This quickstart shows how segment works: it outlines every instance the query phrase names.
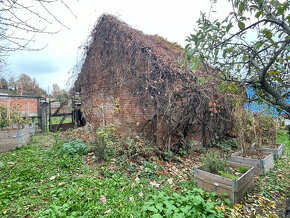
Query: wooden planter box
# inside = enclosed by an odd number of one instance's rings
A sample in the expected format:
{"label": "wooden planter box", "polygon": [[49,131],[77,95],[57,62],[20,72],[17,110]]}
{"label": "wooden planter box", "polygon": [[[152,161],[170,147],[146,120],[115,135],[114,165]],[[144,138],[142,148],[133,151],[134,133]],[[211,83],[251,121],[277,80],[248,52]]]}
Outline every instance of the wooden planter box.
{"label": "wooden planter box", "polygon": [[11,128],[10,129],[8,128],[0,131],[0,152],[6,152],[12,149],[26,145],[29,142],[30,138],[30,132],[32,131],[28,124],[21,129]]}
{"label": "wooden planter box", "polygon": [[281,144],[276,144],[277,148],[276,149],[272,148],[261,148],[261,151],[264,152],[269,152],[273,153],[274,157],[274,160],[279,159],[281,157],[283,150],[283,145]]}
{"label": "wooden planter box", "polygon": [[244,167],[249,170],[236,180],[227,178],[202,170],[202,166],[198,167],[199,168],[194,168],[194,179],[198,188],[202,188],[210,192],[216,192],[219,196],[223,197],[226,192],[230,199],[234,203],[239,203],[241,199],[249,189],[251,189],[254,185],[254,168],[251,166],[243,164],[228,161],[227,163],[235,167]]}
{"label": "wooden planter box", "polygon": [[264,175],[270,171],[274,166],[274,157],[273,153],[267,152],[262,152],[265,154],[269,154],[263,159],[258,159],[242,157],[242,151],[239,151],[235,153],[229,158],[230,161],[239,163],[253,166],[254,167],[255,175]]}

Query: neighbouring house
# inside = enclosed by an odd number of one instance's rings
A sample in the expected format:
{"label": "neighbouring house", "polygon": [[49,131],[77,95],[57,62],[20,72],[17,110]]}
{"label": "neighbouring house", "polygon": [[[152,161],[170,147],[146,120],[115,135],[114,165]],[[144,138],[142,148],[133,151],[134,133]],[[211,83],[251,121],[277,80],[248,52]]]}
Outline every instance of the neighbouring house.
{"label": "neighbouring house", "polygon": [[[11,119],[16,123],[7,123],[4,118],[4,122],[5,123],[1,122],[0,131],[0,152],[6,152],[12,149],[23,146],[28,144],[31,135],[34,135],[36,131],[35,127],[35,123],[33,122],[29,124],[23,124],[17,123],[18,118],[17,118],[20,114],[16,116],[16,120]],[[2,110],[1,118],[6,117],[6,115],[9,120],[15,113],[15,109],[21,113],[22,117],[29,119],[29,118],[33,118],[38,117],[38,113],[39,97],[25,96],[18,96],[8,95],[8,93],[0,93],[0,105],[3,105],[5,109],[3,114]]]}
{"label": "neighbouring house", "polygon": [[193,139],[207,145],[211,138],[215,136],[223,137],[231,132],[232,124],[232,105],[223,97],[226,93],[221,94],[216,88],[217,80],[211,70],[206,73],[199,70],[193,72],[181,67],[179,62],[183,57],[184,49],[175,43],[171,43],[156,35],[147,35],[130,27],[125,23],[110,15],[103,15],[98,21],[85,48],[85,54],[81,69],[75,82],[74,91],[79,92],[82,103],[83,113],[87,123],[95,124],[95,126],[113,124],[122,134],[136,132],[153,141],[163,148],[169,150],[173,150],[188,145]]}
{"label": "neighbouring house", "polygon": [[4,105],[9,111],[9,108],[11,108],[15,105],[19,105],[20,107],[20,112],[21,112],[23,117],[36,117],[38,116],[38,112],[37,108],[38,106],[38,102],[40,97],[28,96],[13,96],[9,95],[6,93],[0,93],[0,104]]}

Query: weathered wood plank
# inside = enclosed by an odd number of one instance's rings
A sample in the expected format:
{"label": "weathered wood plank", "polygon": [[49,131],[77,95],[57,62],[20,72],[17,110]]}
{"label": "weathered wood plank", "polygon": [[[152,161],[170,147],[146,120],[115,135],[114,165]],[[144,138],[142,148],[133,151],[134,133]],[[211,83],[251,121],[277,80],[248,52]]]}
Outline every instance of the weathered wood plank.
{"label": "weathered wood plank", "polygon": [[228,195],[230,199],[232,195],[232,187],[230,186],[216,185],[206,180],[199,177],[197,177],[196,180],[196,184],[198,188],[201,188],[207,191],[212,192],[216,192],[219,196],[224,197],[223,193],[224,194],[225,193],[229,194]]}
{"label": "weathered wood plank", "polygon": [[[243,185],[245,186],[241,187],[241,189],[239,191],[235,192],[234,198],[234,202],[239,203],[237,202],[241,202],[240,201],[246,193],[246,192],[252,188],[253,188],[254,184],[254,179],[251,179],[247,181],[249,182]],[[254,177],[254,170],[252,170],[253,173],[252,174]]]}
{"label": "weathered wood plank", "polygon": [[214,182],[222,184],[227,186],[231,186],[232,184],[232,180],[224,177],[222,177],[218,175],[213,174],[199,169],[197,167],[196,174],[197,176],[201,176],[206,180],[210,182]]}
{"label": "weathered wood plank", "polygon": [[202,170],[202,166],[195,168],[194,172],[194,176],[196,183],[197,187],[202,188],[208,191],[212,191],[217,193],[219,196],[224,197],[224,193],[227,193],[229,197],[234,203],[238,203],[243,196],[246,192],[249,189],[253,186],[254,182],[253,183],[254,177],[254,167],[248,165],[242,164],[236,162],[232,162],[228,161],[228,164],[230,164],[235,167],[244,167],[248,169],[248,170],[244,175],[240,177],[236,180],[234,180],[219,176]]}
{"label": "weathered wood plank", "polygon": [[283,150],[283,144],[276,144],[277,148],[275,149],[271,148],[267,148],[267,147],[261,149],[261,151],[265,152],[269,152],[273,153],[274,157],[275,160],[281,157]]}
{"label": "weathered wood plank", "polygon": [[[230,161],[253,166],[256,175],[265,175],[268,171],[269,173],[270,169],[274,166],[274,157],[272,153],[264,152],[262,153],[267,154],[268,154],[265,158],[261,160],[259,159],[249,158],[245,158],[238,155],[242,155],[242,152],[241,151],[234,153],[229,159]],[[271,167],[268,167],[269,166]]]}

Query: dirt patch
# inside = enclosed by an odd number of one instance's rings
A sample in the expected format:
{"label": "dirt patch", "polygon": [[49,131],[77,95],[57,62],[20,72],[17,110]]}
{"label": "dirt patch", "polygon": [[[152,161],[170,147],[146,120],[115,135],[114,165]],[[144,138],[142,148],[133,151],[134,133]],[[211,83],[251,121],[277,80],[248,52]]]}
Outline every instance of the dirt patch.
{"label": "dirt patch", "polygon": [[241,156],[246,158],[259,159],[263,159],[267,157],[270,153],[261,152],[257,151],[247,151],[245,156],[243,153]]}

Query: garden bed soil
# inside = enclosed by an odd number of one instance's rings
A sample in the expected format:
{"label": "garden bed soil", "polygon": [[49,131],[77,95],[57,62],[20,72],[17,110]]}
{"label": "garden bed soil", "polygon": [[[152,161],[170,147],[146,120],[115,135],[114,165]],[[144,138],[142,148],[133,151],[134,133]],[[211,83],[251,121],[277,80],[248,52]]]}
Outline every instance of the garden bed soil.
{"label": "garden bed soil", "polygon": [[224,198],[226,197],[230,199],[234,203],[239,203],[241,199],[249,189],[251,189],[254,185],[254,167],[247,165],[228,161],[227,164],[233,168],[239,168],[241,167],[249,169],[247,171],[236,179],[231,179],[202,170],[203,166],[198,167],[194,169],[194,177],[196,184],[198,188],[202,188],[206,190],[212,192],[216,192],[220,196]]}
{"label": "garden bed soil", "polygon": [[247,151],[247,156],[244,156],[242,152],[243,151],[239,151],[235,153],[229,158],[230,161],[239,163],[253,166],[256,175],[264,175],[270,171],[274,166],[274,157],[273,153],[269,152],[259,151],[261,152],[255,151]]}
{"label": "garden bed soil", "polygon": [[260,151],[265,152],[269,152],[273,153],[274,157],[275,160],[281,157],[283,150],[283,145],[281,144],[276,143],[275,145],[272,144],[262,145],[262,149],[261,147]]}

